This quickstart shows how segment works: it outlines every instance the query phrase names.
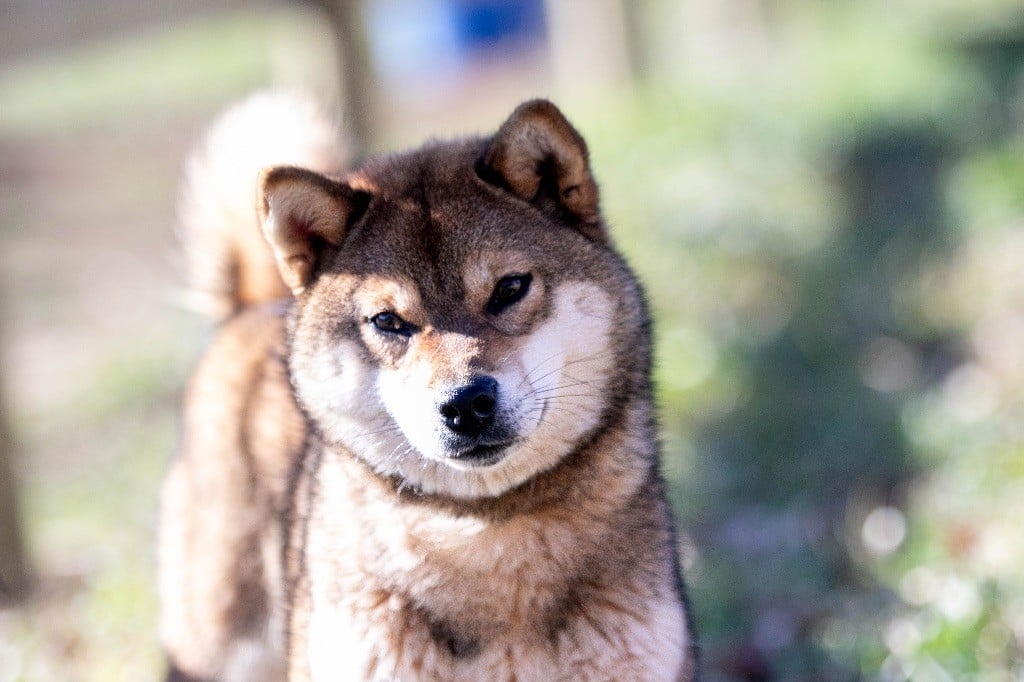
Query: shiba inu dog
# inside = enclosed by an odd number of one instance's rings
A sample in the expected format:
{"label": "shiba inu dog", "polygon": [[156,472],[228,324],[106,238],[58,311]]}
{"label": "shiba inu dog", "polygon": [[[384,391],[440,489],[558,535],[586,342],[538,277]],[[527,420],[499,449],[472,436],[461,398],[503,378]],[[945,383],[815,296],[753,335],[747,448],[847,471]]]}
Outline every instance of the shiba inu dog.
{"label": "shiba inu dog", "polygon": [[261,146],[269,135],[293,135],[287,154],[250,173],[255,213],[225,211],[211,169],[234,150],[215,134],[193,165],[187,185],[196,256],[208,307],[227,315],[191,382],[186,400],[183,443],[164,485],[160,546],[163,642],[174,679],[411,680],[692,680],[696,673],[695,643],[679,571],[675,537],[660,475],[650,374],[650,321],[641,288],[610,242],[584,140],[552,103],[538,99],[522,104],[491,137],[434,143],[348,171],[329,127],[303,107],[266,97],[245,105],[218,126],[248,131],[243,147]]}

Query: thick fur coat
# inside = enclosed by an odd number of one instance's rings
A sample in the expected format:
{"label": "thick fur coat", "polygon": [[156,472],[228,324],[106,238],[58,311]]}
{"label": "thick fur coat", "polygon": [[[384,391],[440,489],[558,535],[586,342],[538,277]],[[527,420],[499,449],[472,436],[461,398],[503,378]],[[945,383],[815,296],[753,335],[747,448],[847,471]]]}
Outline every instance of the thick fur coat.
{"label": "thick fur coat", "polygon": [[[310,144],[306,159],[269,160],[254,187],[256,211],[236,224],[194,225],[193,247],[219,252],[218,273],[201,297],[228,314],[190,384],[185,407],[184,443],[165,481],[160,542],[163,641],[175,679],[406,680],[693,680],[695,650],[658,459],[650,375],[650,322],[641,289],[610,241],[583,139],[551,103],[537,99],[520,106],[492,137],[435,143],[343,172],[336,142]],[[232,124],[250,130],[266,117],[250,102]],[[207,192],[200,164],[194,164],[187,188]],[[199,158],[231,154],[212,139]],[[242,231],[264,232],[260,255]],[[275,286],[291,300],[265,304]],[[300,130],[327,130],[314,116]],[[208,197],[185,205],[218,205]],[[293,105],[298,120],[312,110]]]}

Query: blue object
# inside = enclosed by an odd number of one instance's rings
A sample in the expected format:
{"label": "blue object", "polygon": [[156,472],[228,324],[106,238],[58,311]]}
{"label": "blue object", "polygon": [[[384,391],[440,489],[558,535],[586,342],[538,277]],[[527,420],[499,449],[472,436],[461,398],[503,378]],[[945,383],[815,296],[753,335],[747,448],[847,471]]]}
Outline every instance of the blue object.
{"label": "blue object", "polygon": [[528,43],[542,38],[545,30],[543,0],[449,0],[448,4],[453,27],[460,51],[464,53],[499,46]]}

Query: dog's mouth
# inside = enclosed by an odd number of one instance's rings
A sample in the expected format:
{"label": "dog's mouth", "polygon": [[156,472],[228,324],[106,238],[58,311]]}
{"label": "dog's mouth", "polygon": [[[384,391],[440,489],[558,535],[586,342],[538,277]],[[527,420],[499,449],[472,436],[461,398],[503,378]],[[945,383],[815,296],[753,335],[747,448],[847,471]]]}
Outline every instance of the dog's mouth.
{"label": "dog's mouth", "polygon": [[451,455],[451,459],[474,466],[487,466],[495,464],[503,458],[505,452],[515,440],[509,440],[496,443],[482,443],[466,449],[461,450]]}

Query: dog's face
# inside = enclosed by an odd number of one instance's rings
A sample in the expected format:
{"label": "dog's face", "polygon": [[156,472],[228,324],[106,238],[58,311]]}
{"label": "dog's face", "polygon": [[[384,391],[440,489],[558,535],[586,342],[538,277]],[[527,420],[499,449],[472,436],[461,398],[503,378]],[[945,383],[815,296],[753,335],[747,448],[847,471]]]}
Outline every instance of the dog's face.
{"label": "dog's face", "polygon": [[582,140],[552,105],[538,101],[520,107],[492,140],[439,145],[382,161],[340,183],[297,169],[275,168],[264,175],[262,212],[265,230],[285,279],[298,296],[291,331],[290,364],[298,398],[326,441],[341,444],[382,472],[423,490],[466,498],[498,495],[558,463],[601,426],[617,393],[612,379],[629,373],[622,363],[632,344],[642,346],[630,364],[646,362],[642,304],[634,281],[608,247],[597,210],[597,196]]}

